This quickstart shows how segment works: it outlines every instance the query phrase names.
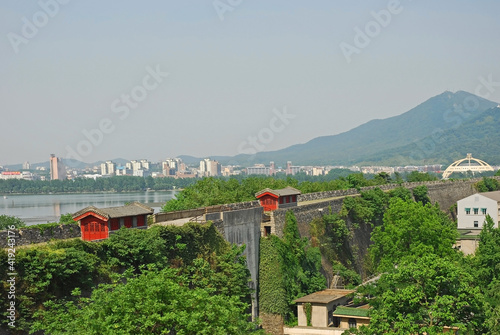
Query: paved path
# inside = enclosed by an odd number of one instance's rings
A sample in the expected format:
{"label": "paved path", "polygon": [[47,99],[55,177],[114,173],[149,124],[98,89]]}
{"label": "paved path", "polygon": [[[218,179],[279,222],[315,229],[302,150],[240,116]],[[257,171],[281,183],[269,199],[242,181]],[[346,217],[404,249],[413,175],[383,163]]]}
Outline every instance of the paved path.
{"label": "paved path", "polygon": [[343,198],[348,197],[359,196],[359,194],[351,194],[349,195],[339,196],[327,198],[323,198],[319,199],[306,201],[298,202],[298,206],[308,205],[318,203],[334,200]]}
{"label": "paved path", "polygon": [[[190,221],[193,220],[193,222],[197,222],[194,220],[196,218],[183,218],[181,219],[173,220],[171,221],[167,221],[156,223],[150,226],[158,225],[167,226],[171,225],[180,226],[181,226]],[[198,219],[197,223],[203,221]]]}

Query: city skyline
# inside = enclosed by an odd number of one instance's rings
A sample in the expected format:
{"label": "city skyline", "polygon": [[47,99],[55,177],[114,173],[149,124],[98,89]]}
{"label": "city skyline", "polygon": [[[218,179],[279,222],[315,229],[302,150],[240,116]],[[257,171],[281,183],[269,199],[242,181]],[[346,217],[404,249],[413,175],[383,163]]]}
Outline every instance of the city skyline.
{"label": "city skyline", "polygon": [[306,4],[299,1],[278,2],[207,1],[194,6],[185,3],[153,1],[147,5],[126,1],[118,7],[95,1],[43,0],[31,3],[11,2],[0,5],[0,83],[4,126],[0,135],[3,145],[0,154],[0,165],[46,161],[49,153],[64,158],[72,155],[87,163],[121,157],[128,159],[143,158],[154,161],[181,155],[204,157],[239,154],[249,149],[249,138],[261,138],[257,151],[277,150],[321,136],[342,133],[373,119],[383,119],[404,113],[431,97],[446,91],[464,90],[494,101],[500,101],[500,67],[498,63],[500,22],[496,19],[500,4],[489,0],[478,4],[467,1],[376,1],[369,4],[320,1]]}

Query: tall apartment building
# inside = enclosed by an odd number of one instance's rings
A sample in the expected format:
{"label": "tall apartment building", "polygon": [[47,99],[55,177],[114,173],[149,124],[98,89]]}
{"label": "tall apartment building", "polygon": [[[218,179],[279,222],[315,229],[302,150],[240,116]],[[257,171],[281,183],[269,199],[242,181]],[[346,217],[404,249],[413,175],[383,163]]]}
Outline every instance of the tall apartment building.
{"label": "tall apartment building", "polygon": [[217,176],[221,175],[222,168],[220,163],[218,161],[207,159],[200,161],[200,166],[199,171],[200,175],[205,176]]}
{"label": "tall apartment building", "polygon": [[61,159],[57,157],[53,154],[51,154],[50,157],[50,174],[51,180],[62,180],[66,179],[66,169]]}
{"label": "tall apartment building", "polygon": [[112,175],[116,174],[116,163],[115,163],[111,161],[106,161],[106,162],[101,164],[101,175]]}
{"label": "tall apartment building", "polygon": [[301,171],[301,167],[299,166],[292,166],[292,162],[291,161],[287,161],[286,175],[294,175]]}
{"label": "tall apartment building", "polygon": [[166,160],[162,162],[162,167],[163,175],[167,176],[171,176],[175,175],[179,172],[182,172],[186,170],[185,166],[180,158],[167,158]]}
{"label": "tall apartment building", "polygon": [[140,161],[141,165],[141,169],[146,170],[150,170],[150,162],[144,159],[141,159]]}

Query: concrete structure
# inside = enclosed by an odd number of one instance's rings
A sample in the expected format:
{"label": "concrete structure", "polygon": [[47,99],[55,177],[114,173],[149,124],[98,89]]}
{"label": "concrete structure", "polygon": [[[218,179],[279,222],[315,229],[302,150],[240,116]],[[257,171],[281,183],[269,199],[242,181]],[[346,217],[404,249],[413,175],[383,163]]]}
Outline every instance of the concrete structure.
{"label": "concrete structure", "polygon": [[483,161],[472,157],[469,152],[466,157],[466,158],[456,161],[449,166],[443,173],[443,179],[447,179],[452,173],[457,172],[466,172],[471,171],[472,173],[476,172],[495,171],[490,165]]}
{"label": "concrete structure", "polygon": [[149,170],[150,168],[150,164],[147,160],[143,159],[139,160],[141,161],[135,160],[133,160],[129,162],[125,165],[127,169],[136,170]]}
{"label": "concrete structure", "polygon": [[288,160],[286,170],[286,175],[294,175],[301,171],[301,167],[299,166],[292,166],[292,162]]}
{"label": "concrete structure", "polygon": [[271,211],[275,210],[279,208],[286,208],[293,207],[297,206],[297,198],[301,193],[300,191],[292,187],[287,187],[283,189],[274,190],[267,188],[262,190],[255,194],[256,198],[259,199],[261,205],[264,209],[264,211]]}
{"label": "concrete structure", "polygon": [[252,294],[252,320],[258,316],[258,280],[260,253],[259,255],[260,235],[260,227],[262,215],[262,208],[257,207],[255,208],[228,211],[222,212],[222,219],[225,239],[229,242],[239,245],[245,244],[246,247],[244,252],[251,277],[250,287],[254,290]]}
{"label": "concrete structure", "polygon": [[51,154],[50,157],[50,174],[51,180],[62,180],[66,179],[66,169],[61,159],[57,157],[53,154]]}
{"label": "concrete structure", "polygon": [[118,230],[122,227],[133,228],[147,228],[147,216],[154,213],[153,209],[142,204],[136,202],[120,207],[101,208],[101,209],[91,206],[85,208],[73,214],[73,219],[80,222],[81,234],[83,240],[90,241],[104,239],[108,238],[110,233]]}
{"label": "concrete structure", "polygon": [[461,251],[465,255],[474,255],[479,245],[479,235],[480,231],[476,230],[477,231],[465,231],[465,234],[462,230],[460,236],[453,247]]}
{"label": "concrete structure", "polygon": [[148,170],[142,169],[138,169],[140,170],[133,170],[132,174],[133,176],[146,177],[151,175],[151,172]]}
{"label": "concrete structure", "polygon": [[22,169],[25,170],[30,170],[31,166],[29,162],[30,161],[25,161],[22,166]]}
{"label": "concrete structure", "polygon": [[255,164],[251,167],[247,167],[246,170],[247,175],[266,175],[271,176],[276,174],[276,171],[275,164],[272,160],[269,167],[267,167],[263,164]]}
{"label": "concrete structure", "polygon": [[[116,167],[115,174],[118,176],[122,175],[127,175],[131,176],[133,174],[133,170],[130,168],[125,167],[127,166],[118,166],[120,167]],[[128,162],[127,164],[129,164]]]}
{"label": "concrete structure", "polygon": [[179,172],[184,172],[186,168],[185,169],[185,165],[180,158],[168,158],[163,162],[162,163],[162,171],[164,176],[174,176]]}
{"label": "concrete structure", "polygon": [[23,174],[19,171],[2,171],[0,174],[0,179],[4,180],[13,179],[23,179]]}
{"label": "concrete structure", "polygon": [[363,325],[368,326],[370,321],[368,305],[358,307],[338,306],[334,311],[332,315],[333,317],[333,327],[336,327],[345,329],[354,328],[358,328]]}
{"label": "concrete structure", "polygon": [[310,321],[312,327],[329,327],[333,325],[333,313],[338,306],[344,306],[352,299],[348,296],[356,291],[352,290],[333,289],[328,289],[316,292],[301,298],[297,299],[293,302],[297,304],[298,326],[308,326],[307,317],[304,307],[306,304],[310,304],[311,308],[311,317]]}
{"label": "concrete structure", "polygon": [[106,161],[106,162],[101,164],[101,175],[114,175],[116,172],[116,163],[115,163],[111,161]]}
{"label": "concrete structure", "polygon": [[493,219],[496,228],[498,227],[500,208],[500,191],[493,192],[477,193],[457,201],[457,213],[458,229],[474,229],[478,230],[482,229],[487,214]]}
{"label": "concrete structure", "polygon": [[199,162],[201,163],[200,164],[199,171],[200,176],[217,176],[221,175],[221,164],[217,161],[207,158]]}
{"label": "concrete structure", "polygon": [[150,164],[151,166],[150,162],[144,159],[141,159],[140,162],[142,171],[143,170],[150,170]]}
{"label": "concrete structure", "polygon": [[270,175],[270,168],[267,167],[263,164],[255,164],[255,165],[251,167],[247,167],[246,170],[247,175]]}

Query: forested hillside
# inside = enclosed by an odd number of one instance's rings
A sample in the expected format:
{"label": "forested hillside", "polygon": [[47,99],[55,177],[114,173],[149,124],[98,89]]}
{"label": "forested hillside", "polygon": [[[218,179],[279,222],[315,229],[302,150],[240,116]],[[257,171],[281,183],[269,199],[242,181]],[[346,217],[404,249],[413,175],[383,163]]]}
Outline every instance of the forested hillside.
{"label": "forested hillside", "polygon": [[[241,164],[251,165],[257,163],[273,161],[279,166],[284,166],[288,160],[297,165],[354,165],[369,161],[366,157],[378,157],[378,152],[393,153],[382,160],[376,160],[382,165],[406,165],[416,163],[407,161],[410,157],[406,155],[397,159],[392,159],[394,155],[404,155],[399,152],[399,148],[451,129],[455,130],[462,124],[466,124],[487,110],[496,107],[498,103],[484,99],[471,93],[460,91],[453,93],[448,91],[431,98],[408,111],[404,111],[399,115],[384,119],[365,120],[364,124],[340,134],[317,137],[304,144],[296,144],[280,150],[265,152],[259,152],[253,156],[247,155],[239,155],[232,157],[213,157],[222,162],[237,162]],[[465,137],[454,143],[452,152],[460,152],[462,145],[476,137]],[[424,158],[444,164],[448,162],[436,153],[427,151],[428,155]],[[476,150],[475,155],[486,155],[486,151]],[[424,165],[422,158],[418,158],[419,165]],[[483,148],[489,143],[482,140]],[[467,152],[461,153],[459,157],[464,157]],[[375,111],[372,117],[377,117]]]}
{"label": "forested hillside", "polygon": [[397,165],[404,161],[409,164],[413,164],[417,163],[423,159],[429,164],[436,164],[446,162],[451,163],[454,161],[465,157],[467,153],[472,153],[473,157],[485,160],[492,165],[500,164],[500,133],[498,130],[500,126],[500,107],[490,109],[466,122],[460,122],[455,128],[447,130],[442,130],[438,127],[435,134],[426,137],[411,144],[393,149],[381,151],[375,155],[368,156],[363,160],[367,164],[384,164]]}

